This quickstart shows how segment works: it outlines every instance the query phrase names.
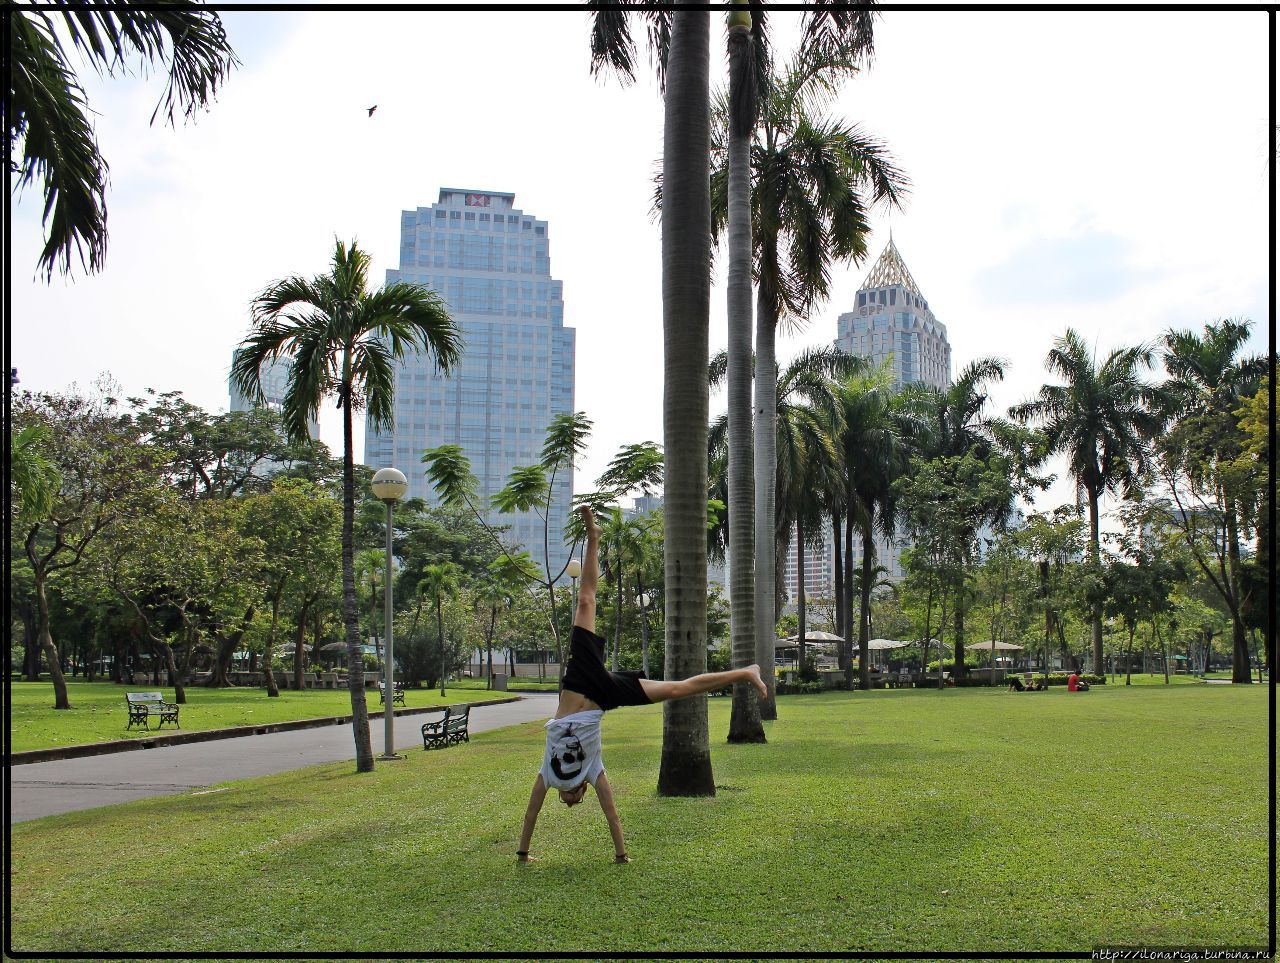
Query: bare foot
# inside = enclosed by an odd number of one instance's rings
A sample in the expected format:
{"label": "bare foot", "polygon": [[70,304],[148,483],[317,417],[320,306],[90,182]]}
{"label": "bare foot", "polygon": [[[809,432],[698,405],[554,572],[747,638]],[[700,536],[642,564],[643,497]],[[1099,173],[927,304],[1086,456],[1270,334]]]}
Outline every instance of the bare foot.
{"label": "bare foot", "polygon": [[524,863],[539,861],[538,858],[527,854],[522,856],[518,855],[517,858],[517,862]]}
{"label": "bare foot", "polygon": [[760,669],[758,663],[747,666],[746,671],[752,674],[751,682],[757,689],[761,700],[767,701],[769,697],[768,688],[761,678]]}
{"label": "bare foot", "polygon": [[588,539],[598,539],[602,533],[601,528],[595,523],[592,508],[588,505],[583,504],[579,508]]}

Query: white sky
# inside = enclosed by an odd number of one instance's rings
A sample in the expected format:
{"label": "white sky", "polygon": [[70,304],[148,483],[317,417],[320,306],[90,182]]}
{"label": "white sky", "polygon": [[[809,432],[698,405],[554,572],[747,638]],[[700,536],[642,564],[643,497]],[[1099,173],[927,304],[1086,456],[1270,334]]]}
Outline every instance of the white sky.
{"label": "white sky", "polygon": [[[661,137],[661,104],[647,66],[633,87],[589,76],[588,16],[581,13],[405,12],[224,13],[231,41],[242,61],[211,110],[178,130],[147,126],[163,80],[84,76],[103,152],[111,166],[107,270],[46,285],[32,277],[41,239],[39,195],[29,189],[13,207],[11,356],[26,389],[61,389],[110,372],[129,394],[177,389],[208,410],[226,410],[230,352],[247,331],[249,299],[272,279],[326,271],[336,234],[370,251],[375,284],[398,259],[399,211],[435,202],[440,186],[515,192],[516,206],[549,222],[551,275],[564,282],[565,324],[577,330],[576,403],[597,425],[575,487],[587,491],[620,445],[662,437],[662,354],[658,226],[648,214]],[[875,66],[847,86],[832,112],[885,139],[914,184],[904,213],[892,215],[893,239],[951,340],[954,373],[974,357],[995,354],[1010,362],[1007,380],[993,394],[999,410],[1033,395],[1044,379],[1043,361],[1053,339],[1072,324],[1105,351],[1223,316],[1254,319],[1254,351],[1266,351],[1268,262],[1267,19],[1258,13],[1152,12],[885,13],[877,25]],[[833,297],[800,335],[780,339],[779,358],[834,339],[836,322],[887,239],[890,220],[878,209],[866,264],[835,267]],[[790,52],[800,13],[773,13],[778,59]],[[725,289],[717,282],[711,305],[711,350],[725,345]],[[724,79],[723,38],[717,18],[713,32],[713,83]],[[328,408],[321,419],[324,440],[340,451],[339,418]],[[1039,504],[1046,509],[1074,496],[1062,481]]]}

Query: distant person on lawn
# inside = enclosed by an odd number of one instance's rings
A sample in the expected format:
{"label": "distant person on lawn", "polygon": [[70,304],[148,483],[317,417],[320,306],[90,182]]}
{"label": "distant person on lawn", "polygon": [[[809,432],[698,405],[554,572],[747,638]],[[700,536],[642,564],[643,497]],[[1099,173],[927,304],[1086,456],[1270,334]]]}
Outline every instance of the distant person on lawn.
{"label": "distant person on lawn", "polygon": [[1080,679],[1079,673],[1074,670],[1068,679],[1068,691],[1074,692],[1079,691],[1088,691],[1089,685]]}
{"label": "distant person on lawn", "polygon": [[612,836],[617,864],[629,862],[610,784],[601,759],[601,719],[605,711],[626,705],[644,705],[702,694],[740,682],[752,682],[764,700],[769,696],[757,665],[725,672],[705,673],[681,681],[653,681],[638,672],[609,672],[604,661],[605,640],[594,633],[600,528],[596,526],[590,507],[582,506],[581,511],[587,536],[576,614],[570,640],[570,658],[566,666],[556,716],[546,724],[546,746],[542,766],[536,778],[526,811],[517,858],[522,862],[530,862],[529,847],[537,819],[549,788],[557,788],[561,802],[571,807],[583,801],[589,783],[595,787]]}

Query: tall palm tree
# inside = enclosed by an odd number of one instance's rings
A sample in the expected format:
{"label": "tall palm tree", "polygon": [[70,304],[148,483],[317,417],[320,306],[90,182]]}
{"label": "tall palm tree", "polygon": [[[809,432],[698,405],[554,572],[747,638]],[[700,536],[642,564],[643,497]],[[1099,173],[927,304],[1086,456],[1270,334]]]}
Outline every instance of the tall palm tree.
{"label": "tall palm tree", "polygon": [[[730,609],[730,634],[733,667],[743,668],[758,660],[755,615],[755,539],[752,413],[752,357],[750,171],[750,146],[757,114],[757,79],[752,53],[752,17],[742,0],[735,0],[736,9],[729,14],[729,113],[727,154],[728,318],[728,473]],[[748,683],[736,683],[733,688],[733,699],[728,742],[766,742],[757,690]]]}
{"label": "tall palm tree", "polygon": [[[788,547],[794,528],[797,554],[797,606],[802,667],[807,650],[805,638],[804,550],[818,539],[823,517],[830,509],[830,493],[840,485],[836,441],[843,429],[843,415],[837,398],[837,383],[865,369],[866,360],[829,348],[805,349],[792,360],[777,379],[777,417],[775,427],[776,473],[773,486],[776,492],[776,512],[774,544],[769,547],[776,564]],[[776,619],[771,603],[770,648]],[[770,603],[774,601],[777,584],[771,590]]]}
{"label": "tall palm tree", "polygon": [[371,293],[368,289],[369,256],[355,245],[336,241],[331,272],[309,280],[298,275],[270,284],[253,301],[253,327],[234,360],[231,375],[240,391],[253,400],[263,399],[261,369],[285,357],[292,360],[282,413],[286,431],[295,442],[308,438],[308,427],[325,397],[335,393],[343,418],[343,499],[342,556],[343,608],[358,772],[372,771],[373,764],[364,691],[354,571],[354,464],[352,434],[352,411],[366,405],[374,425],[389,429],[394,418],[394,364],[412,350],[432,354],[442,372],[450,371],[462,356],[462,336],[438,295],[421,285],[398,282]]}
{"label": "tall palm tree", "polygon": [[106,189],[108,166],[98,149],[86,96],[59,36],[67,37],[79,56],[98,72],[110,75],[135,57],[145,66],[159,63],[168,69],[168,83],[150,121],[163,113],[171,126],[178,113],[188,119],[209,104],[233,67],[239,65],[217,12],[188,0],[172,0],[159,9],[142,9],[127,0],[106,0],[96,9],[59,10],[60,17],[31,3],[5,11],[11,32],[7,60],[11,84],[5,110],[6,142],[19,189],[36,179],[40,182],[48,235],[36,267],[50,280],[55,269],[69,274],[73,248],[90,274],[99,270],[104,262],[107,240]]}
{"label": "tall palm tree", "polygon": [[[969,452],[985,463],[1001,449],[1002,440],[1011,434],[1003,419],[987,414],[990,383],[1004,380],[1006,361],[993,357],[983,357],[970,362],[946,389],[924,388],[908,393],[906,403],[924,416],[919,437],[920,454],[927,460],[939,458],[960,458]],[[964,677],[964,656],[966,597],[965,574],[972,559],[963,554],[958,571],[959,584],[954,586],[954,605],[952,610],[954,663],[957,676]],[[1012,503],[986,505],[985,523],[1004,524],[1013,508]],[[962,540],[961,551],[966,552],[974,539],[967,537]]]}
{"label": "tall palm tree", "polygon": [[[908,183],[881,143],[848,124],[823,115],[843,80],[853,75],[873,52],[870,6],[835,13],[812,10],[802,50],[785,72],[762,82],[759,124],[752,143],[752,240],[756,283],[755,382],[756,613],[758,661],[772,660],[776,561],[772,552],[777,510],[773,480],[777,473],[776,420],[780,418],[775,343],[779,323],[799,326],[828,295],[831,264],[865,258],[868,207],[879,200],[899,207]],[[716,229],[724,228],[728,217],[727,150],[713,152],[713,215]],[[772,699],[761,708],[767,718],[777,717]],[[727,130],[727,118],[720,117],[713,129],[721,135]]]}
{"label": "tall palm tree", "polygon": [[1168,330],[1163,337],[1161,357],[1169,378],[1161,387],[1163,413],[1177,422],[1177,427],[1166,436],[1163,448],[1169,458],[1183,467],[1196,487],[1218,491],[1212,501],[1221,507],[1225,551],[1215,551],[1217,565],[1208,565],[1206,555],[1192,544],[1192,556],[1233,615],[1233,682],[1250,683],[1250,655],[1245,634],[1244,597],[1240,552],[1241,518],[1248,513],[1247,485],[1233,484],[1231,466],[1243,455],[1243,436],[1239,428],[1239,411],[1259,388],[1268,368],[1261,356],[1240,357],[1250,334],[1250,321],[1228,319],[1206,324],[1202,335],[1188,330]]}
{"label": "tall palm tree", "polygon": [[[1099,500],[1102,494],[1119,490],[1127,497],[1136,491],[1149,460],[1149,444],[1161,427],[1162,419],[1155,410],[1159,396],[1154,388],[1141,380],[1139,374],[1152,363],[1153,349],[1146,345],[1114,349],[1101,364],[1080,334],[1070,327],[1049,352],[1045,367],[1061,376],[1063,384],[1043,384],[1037,398],[1009,409],[1016,420],[1041,422],[1049,454],[1065,453],[1070,471],[1088,495],[1090,530],[1090,566],[1096,576],[1100,571]],[[1091,603],[1091,626],[1094,669],[1100,671],[1103,664],[1102,601],[1098,596]]]}
{"label": "tall palm tree", "polygon": [[[897,508],[893,485],[907,469],[917,428],[912,414],[894,393],[887,363],[875,371],[849,378],[840,385],[839,394],[845,428],[839,439],[845,497],[845,552],[844,583],[840,595],[847,612],[840,619],[848,638],[853,628],[852,608],[855,591],[859,601],[858,641],[860,688],[869,689],[870,596],[874,583],[877,532],[887,539],[894,537]],[[854,573],[852,543],[855,527],[862,536],[862,571]],[[846,681],[852,685],[852,658],[845,661]]]}
{"label": "tall palm tree", "polygon": [[446,694],[445,687],[448,661],[443,629],[442,606],[444,596],[457,591],[461,569],[453,562],[442,562],[428,565],[423,567],[423,577],[419,584],[420,591],[424,591],[433,603],[435,609],[441,658],[440,694],[443,698]]}
{"label": "tall palm tree", "polygon": [[[664,502],[666,558],[666,679],[682,679],[706,670],[706,443],[708,400],[707,376],[711,246],[710,175],[709,13],[684,0],[672,9],[642,8],[658,53],[659,81],[664,93],[663,182],[669,203],[662,217],[662,285],[664,344],[664,448],[666,459]],[[705,697],[664,702],[664,731],[658,790],[662,795],[715,795],[710,757]],[[634,77],[634,50],[627,11],[601,0],[593,4],[592,69],[615,68],[625,80]]]}

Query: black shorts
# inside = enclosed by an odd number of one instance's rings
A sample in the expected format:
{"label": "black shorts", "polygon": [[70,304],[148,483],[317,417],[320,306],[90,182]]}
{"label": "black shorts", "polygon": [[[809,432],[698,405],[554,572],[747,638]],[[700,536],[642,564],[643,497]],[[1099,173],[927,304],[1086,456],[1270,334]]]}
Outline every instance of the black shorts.
{"label": "black shorts", "polygon": [[640,682],[645,673],[637,671],[609,672],[604,661],[605,639],[576,624],[572,630],[570,640],[570,656],[563,678],[562,688],[581,694],[606,710],[628,705],[647,705],[651,703]]}

